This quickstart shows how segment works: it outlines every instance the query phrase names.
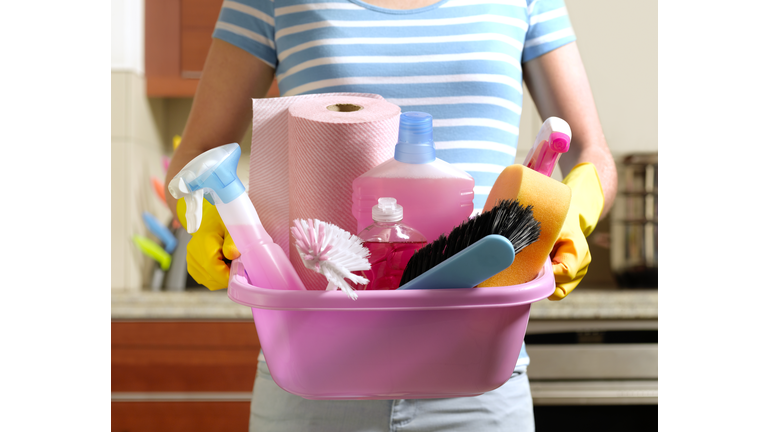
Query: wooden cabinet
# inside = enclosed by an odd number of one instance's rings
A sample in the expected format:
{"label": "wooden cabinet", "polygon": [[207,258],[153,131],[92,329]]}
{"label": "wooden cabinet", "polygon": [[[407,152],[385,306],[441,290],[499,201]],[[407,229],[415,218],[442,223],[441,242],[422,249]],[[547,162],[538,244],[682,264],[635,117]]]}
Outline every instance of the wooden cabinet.
{"label": "wooden cabinet", "polygon": [[[145,59],[146,89],[148,97],[193,97],[211,44],[211,38],[223,0],[145,0]],[[266,97],[280,96],[275,82],[274,82]]]}
{"label": "wooden cabinet", "polygon": [[112,322],[111,375],[112,399],[112,431],[173,432],[186,432],[220,430],[247,431],[250,412],[250,398],[256,373],[260,346],[253,321],[140,321],[122,322]]}

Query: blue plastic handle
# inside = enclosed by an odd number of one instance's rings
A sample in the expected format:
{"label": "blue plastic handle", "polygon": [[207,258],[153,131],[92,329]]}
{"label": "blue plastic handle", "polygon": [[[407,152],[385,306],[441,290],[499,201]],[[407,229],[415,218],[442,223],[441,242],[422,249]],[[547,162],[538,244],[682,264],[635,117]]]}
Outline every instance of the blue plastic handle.
{"label": "blue plastic handle", "polygon": [[169,229],[161,223],[151,214],[145,211],[142,215],[144,222],[147,227],[164,245],[165,251],[172,254],[177,245],[177,239]]}
{"label": "blue plastic handle", "polygon": [[500,235],[492,234],[479,240],[450,258],[397,289],[431,289],[470,288],[475,286],[502,271],[511,265],[514,260],[515,254],[514,248],[509,240]]}

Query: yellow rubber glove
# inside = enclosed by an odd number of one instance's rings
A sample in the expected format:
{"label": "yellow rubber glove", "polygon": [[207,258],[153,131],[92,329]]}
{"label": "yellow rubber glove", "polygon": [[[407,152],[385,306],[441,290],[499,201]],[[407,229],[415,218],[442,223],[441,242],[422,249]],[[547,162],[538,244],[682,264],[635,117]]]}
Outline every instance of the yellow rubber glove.
{"label": "yellow rubber glove", "polygon": [[550,255],[557,288],[548,300],[560,300],[567,296],[580,282],[586,274],[591,260],[591,256],[586,238],[595,229],[604,205],[604,196],[596,168],[592,163],[581,163],[573,168],[562,182],[572,189],[572,196],[570,206],[563,227]]}
{"label": "yellow rubber glove", "polygon": [[[194,280],[211,290],[223,289],[228,286],[229,273],[230,269],[224,258],[231,260],[238,258],[240,254],[228,232],[215,206],[211,205],[207,200],[203,200],[203,208],[200,226],[187,245],[187,263],[188,271]],[[177,216],[185,230],[187,226],[186,217],[186,207],[184,198],[177,201]]]}

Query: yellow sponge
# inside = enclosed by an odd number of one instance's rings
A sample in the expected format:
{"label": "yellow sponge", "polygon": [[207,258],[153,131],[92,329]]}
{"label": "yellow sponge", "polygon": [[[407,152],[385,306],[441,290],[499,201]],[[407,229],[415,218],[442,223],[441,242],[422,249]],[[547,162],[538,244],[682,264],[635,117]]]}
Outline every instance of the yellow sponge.
{"label": "yellow sponge", "polygon": [[570,205],[571,189],[566,185],[536,171],[516,163],[504,169],[495,182],[486,201],[483,211],[490,211],[499,200],[516,199],[524,206],[533,205],[533,217],[541,223],[541,233],[539,239],[516,254],[514,261],[508,268],[478,285],[480,287],[507,286],[529,282],[534,279],[549,258],[550,253],[564,223]]}

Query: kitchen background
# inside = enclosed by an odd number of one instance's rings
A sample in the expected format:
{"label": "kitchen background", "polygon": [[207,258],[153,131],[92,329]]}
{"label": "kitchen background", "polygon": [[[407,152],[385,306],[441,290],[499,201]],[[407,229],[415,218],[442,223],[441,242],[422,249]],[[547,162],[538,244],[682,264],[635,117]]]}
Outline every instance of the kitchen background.
{"label": "kitchen background", "polygon": [[[168,225],[171,214],[155,193],[151,178],[165,179],[162,158],[172,153],[174,136],[181,134],[192,103],[197,65],[201,66],[213,23],[206,20],[219,9],[222,0],[112,0],[111,170],[112,400],[113,430],[207,430],[238,430],[246,418],[258,343],[248,309],[230,302],[223,293],[189,289],[187,293],[153,292],[149,289],[159,265],[140,251],[131,239],[135,234],[154,239],[141,216],[146,211]],[[657,256],[658,114],[658,6],[656,1],[565,0],[607,140],[620,171],[620,193],[613,210],[589,238],[594,261],[576,293],[563,302],[539,302],[533,306],[526,339],[532,359],[530,374],[539,431],[560,430],[556,418],[567,419],[574,428],[582,421],[592,430],[655,430],[657,411],[657,300],[655,264]],[[517,161],[522,163],[542,122],[532,101],[525,92]],[[162,46],[175,47],[175,58],[160,65],[144,62]],[[250,136],[248,131],[240,142],[243,152],[239,173],[246,186]],[[566,369],[561,361],[563,357],[572,359]]]}

